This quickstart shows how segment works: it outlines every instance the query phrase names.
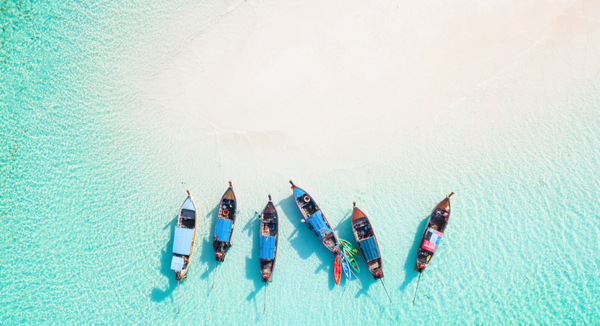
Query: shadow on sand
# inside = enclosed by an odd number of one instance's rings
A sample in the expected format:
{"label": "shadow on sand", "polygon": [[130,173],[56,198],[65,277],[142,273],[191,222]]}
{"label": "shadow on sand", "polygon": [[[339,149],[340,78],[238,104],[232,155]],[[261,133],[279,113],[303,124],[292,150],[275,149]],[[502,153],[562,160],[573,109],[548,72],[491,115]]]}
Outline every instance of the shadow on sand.
{"label": "shadow on sand", "polygon": [[213,210],[211,210],[205,217],[211,219],[211,225],[209,230],[209,234],[205,239],[196,238],[196,245],[198,245],[201,240],[201,250],[200,261],[201,265],[206,265],[206,269],[200,277],[202,279],[207,279],[211,273],[215,270],[216,264],[215,257],[213,247],[213,241],[212,236],[215,228],[216,220],[220,203],[218,203]]}
{"label": "shadow on sand", "polygon": [[313,273],[318,274],[324,270],[328,276],[328,281],[329,289],[333,290],[335,286],[335,281],[333,275],[333,265],[335,257],[320,241],[314,232],[310,231],[306,223],[301,222],[302,216],[295,203],[293,195],[290,196],[280,201],[277,205],[289,219],[294,228],[294,230],[288,239],[293,249],[296,250],[299,256],[303,260],[307,260],[311,255],[315,254],[317,258],[321,261],[321,265]]}
{"label": "shadow on sand", "polygon": [[408,253],[404,267],[406,276],[404,280],[399,289],[403,292],[406,288],[419,274],[417,271],[414,271],[414,266],[415,266],[418,248],[429,217],[428,215],[419,225],[417,229],[413,243]]}
{"label": "shadow on sand", "polygon": [[157,287],[153,288],[151,294],[151,300],[155,302],[161,302],[170,297],[172,293],[177,287],[177,281],[175,278],[174,272],[170,269],[171,265],[172,255],[173,257],[172,250],[174,239],[174,232],[175,226],[177,222],[178,215],[174,215],[176,216],[167,224],[163,228],[163,230],[170,229],[170,239],[166,246],[161,253],[162,255],[160,260],[161,264],[160,272],[168,279],[168,285],[166,289],[162,289]]}
{"label": "shadow on sand", "polygon": [[259,293],[264,286],[264,282],[262,280],[262,275],[260,271],[259,253],[260,239],[259,235],[260,219],[258,218],[258,214],[254,214],[254,216],[247,222],[242,231],[243,232],[252,239],[252,247],[251,256],[246,258],[246,278],[254,282],[255,290],[248,295],[246,299],[248,301],[253,301],[258,293]]}

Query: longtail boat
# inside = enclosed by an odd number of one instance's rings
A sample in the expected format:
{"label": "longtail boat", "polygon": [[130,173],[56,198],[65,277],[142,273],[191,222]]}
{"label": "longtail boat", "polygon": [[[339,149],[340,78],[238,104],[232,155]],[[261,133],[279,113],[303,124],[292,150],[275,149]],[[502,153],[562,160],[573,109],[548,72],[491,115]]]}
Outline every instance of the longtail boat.
{"label": "longtail boat", "polygon": [[175,227],[173,247],[173,255],[171,263],[171,269],[175,271],[175,278],[179,281],[184,280],[187,276],[187,274],[190,264],[196,232],[196,208],[189,191],[190,190],[186,190],[188,195],[180,208],[176,227]]}
{"label": "longtail boat", "polygon": [[356,206],[356,202],[353,202],[353,210],[351,222],[354,236],[367,265],[375,280],[380,280],[389,299],[391,305],[392,302],[388,292],[383,281],[384,276],[382,266],[382,260],[377,240],[370,221],[366,215]]}
{"label": "longtail boat", "polygon": [[235,223],[236,215],[236,200],[231,181],[229,183],[229,187],[222,197],[220,203],[213,239],[213,247],[215,254],[215,260],[218,262],[224,262],[226,254],[231,245],[231,238]]}
{"label": "longtail boat", "polygon": [[265,300],[263,314],[266,310],[266,295],[268,283],[272,280],[277,254],[279,226],[278,214],[269,194],[269,201],[259,217],[261,221],[260,226],[260,245],[259,252],[261,273],[265,284]]}
{"label": "longtail boat", "polygon": [[275,265],[277,255],[278,237],[279,228],[278,227],[278,215],[275,207],[271,199],[271,195],[269,195],[269,201],[260,216],[260,267],[262,276],[264,282],[269,282],[272,277]]}
{"label": "longtail boat", "polygon": [[295,203],[303,217],[303,221],[307,222],[310,230],[314,232],[326,248],[336,255],[340,253],[339,241],[322,211],[311,196],[302,189],[294,185],[292,181],[290,180],[294,194]]}
{"label": "longtail boat", "polygon": [[413,305],[414,305],[416,298],[418,287],[422,273],[429,265],[434,254],[441,242],[442,237],[450,217],[450,198],[455,192],[451,192],[448,196],[435,206],[428,219],[417,253],[417,260],[414,269],[415,271],[419,272],[419,276],[413,300]]}
{"label": "longtail boat", "polygon": [[353,212],[351,221],[352,225],[353,233],[367,265],[375,280],[382,279],[384,276],[382,266],[382,260],[377,240],[370,221],[366,215],[357,207],[355,202],[353,202]]}
{"label": "longtail boat", "polygon": [[434,254],[440,244],[442,237],[450,217],[450,198],[454,193],[453,191],[434,208],[429,217],[420,243],[417,255],[417,261],[415,265],[415,271],[422,273],[428,265],[429,265]]}

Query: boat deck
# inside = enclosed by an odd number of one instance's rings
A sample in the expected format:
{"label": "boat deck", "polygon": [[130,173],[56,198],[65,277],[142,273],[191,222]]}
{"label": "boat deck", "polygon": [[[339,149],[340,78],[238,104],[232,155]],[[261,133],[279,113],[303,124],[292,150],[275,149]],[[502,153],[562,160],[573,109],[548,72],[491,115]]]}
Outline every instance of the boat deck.
{"label": "boat deck", "polygon": [[263,223],[263,226],[261,231],[261,235],[264,236],[276,236],[277,234],[277,224],[275,223]]}
{"label": "boat deck", "polygon": [[432,214],[427,227],[443,233],[448,223],[443,216],[443,215],[446,211],[440,208],[436,208]]}
{"label": "boat deck", "polygon": [[312,199],[307,203],[302,199],[304,197],[300,197],[299,199],[298,197],[298,202],[306,216],[310,216],[319,210],[316,205]]}
{"label": "boat deck", "polygon": [[[227,220],[231,220],[234,221],[236,212],[235,211],[236,206],[235,200],[231,199],[224,198],[221,204],[220,210],[218,218]],[[223,214],[224,210],[228,210],[228,214],[226,215]]]}
{"label": "boat deck", "polygon": [[366,218],[361,218],[357,220],[356,219],[353,223],[354,225],[354,229],[358,237],[358,241],[361,241],[365,239],[373,236],[373,232],[371,227],[370,224]]}
{"label": "boat deck", "polygon": [[333,232],[329,232],[329,234],[323,238],[323,242],[324,242],[326,246],[332,249],[333,249],[336,245],[334,237]]}
{"label": "boat deck", "polygon": [[195,222],[196,212],[191,210],[183,209],[182,209],[180,214],[180,218],[178,220],[177,226],[185,228],[192,229],[195,227]]}

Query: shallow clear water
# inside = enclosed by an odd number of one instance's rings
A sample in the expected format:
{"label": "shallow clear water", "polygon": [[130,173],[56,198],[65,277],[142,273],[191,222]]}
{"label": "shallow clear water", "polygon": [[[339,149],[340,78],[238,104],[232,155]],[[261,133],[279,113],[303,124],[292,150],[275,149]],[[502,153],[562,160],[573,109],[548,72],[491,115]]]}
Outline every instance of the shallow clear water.
{"label": "shallow clear water", "polygon": [[[177,1],[145,3],[119,3],[46,4],[23,2],[4,4],[0,81],[0,324],[75,323],[297,324],[350,323],[535,323],[598,324],[600,286],[599,263],[600,109],[599,24],[587,21],[588,41],[576,38],[580,33],[550,34],[546,48],[543,44],[509,68],[504,77],[479,86],[473,93],[406,133],[356,134],[308,145],[281,140],[276,132],[253,135],[211,129],[202,119],[159,106],[143,95],[155,74],[193,37],[235,8],[237,3]],[[374,282],[362,260],[360,279],[335,286],[332,274],[333,257],[302,222],[291,197],[289,179],[313,195],[340,237],[353,241],[349,219],[353,200],[371,218],[382,251],[386,285],[394,303],[391,307],[380,283]],[[175,215],[189,187],[202,214],[189,278],[178,288],[169,264]],[[418,275],[413,269],[418,241],[428,213],[450,190],[457,193],[452,199],[452,218],[437,255],[421,279],[415,306],[411,304]],[[270,192],[281,217],[281,232],[275,276],[267,292],[267,314],[262,314],[264,290],[258,266],[258,224],[253,214],[265,206]],[[231,179],[239,201],[238,220],[227,261],[216,270],[210,241],[218,202],[226,187]],[[362,156],[359,150],[377,146],[378,150]],[[176,315],[178,298],[182,301],[180,314]],[[216,272],[215,289],[209,289]]]}

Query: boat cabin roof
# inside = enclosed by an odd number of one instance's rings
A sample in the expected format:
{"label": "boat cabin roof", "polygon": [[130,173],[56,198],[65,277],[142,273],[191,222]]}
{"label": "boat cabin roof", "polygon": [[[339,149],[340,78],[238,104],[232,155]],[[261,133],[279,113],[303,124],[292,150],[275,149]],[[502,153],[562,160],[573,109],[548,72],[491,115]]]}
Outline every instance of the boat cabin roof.
{"label": "boat cabin roof", "polygon": [[271,236],[261,236],[260,239],[260,259],[274,259],[275,250],[276,238],[277,237]]}
{"label": "boat cabin roof", "polygon": [[176,227],[174,237],[173,252],[174,254],[185,255],[185,256],[190,255],[194,233],[194,229]]}
{"label": "boat cabin roof", "polygon": [[171,264],[171,269],[177,271],[181,271],[183,268],[184,263],[184,259],[180,256],[173,256]]}
{"label": "boat cabin roof", "polygon": [[376,259],[380,257],[379,251],[376,243],[375,238],[371,237],[360,241],[360,244],[363,250],[364,256],[365,254],[365,259],[367,262]]}
{"label": "boat cabin roof", "polygon": [[223,241],[225,242],[229,241],[232,229],[233,224],[232,220],[219,219],[219,217],[216,221],[215,234],[217,237],[219,241]]}

